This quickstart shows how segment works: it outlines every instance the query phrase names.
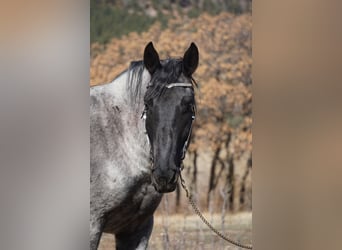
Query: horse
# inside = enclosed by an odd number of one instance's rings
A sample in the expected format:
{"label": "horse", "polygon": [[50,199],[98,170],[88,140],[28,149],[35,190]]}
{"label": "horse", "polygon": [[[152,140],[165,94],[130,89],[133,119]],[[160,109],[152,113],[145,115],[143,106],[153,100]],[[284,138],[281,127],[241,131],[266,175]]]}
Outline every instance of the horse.
{"label": "horse", "polygon": [[151,41],[144,48],[143,60],[131,62],[129,68],[109,83],[90,88],[90,217],[90,249],[97,250],[102,232],[114,234],[117,249],[146,249],[153,227],[153,215],[161,200],[163,193],[173,192],[176,188],[186,151],[189,143],[196,108],[194,88],[197,84],[192,76],[198,66],[199,56],[198,48],[193,42],[181,58],[172,58],[161,60]]}

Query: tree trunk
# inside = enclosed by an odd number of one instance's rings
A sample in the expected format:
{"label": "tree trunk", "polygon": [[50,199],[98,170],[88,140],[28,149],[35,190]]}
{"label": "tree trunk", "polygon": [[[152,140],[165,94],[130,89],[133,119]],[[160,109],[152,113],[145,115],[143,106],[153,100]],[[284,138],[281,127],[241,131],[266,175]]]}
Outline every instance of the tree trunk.
{"label": "tree trunk", "polygon": [[194,170],[193,168],[192,184],[191,186],[193,191],[196,193],[197,193],[197,175],[198,171],[197,166],[197,162],[198,154],[196,148],[194,152],[193,162],[193,166]]}
{"label": "tree trunk", "polygon": [[219,155],[219,154],[221,150],[221,146],[219,144],[216,149],[213,157],[210,170],[209,185],[207,195],[207,206],[209,207],[210,198],[210,194],[211,192],[214,188],[215,175],[216,169],[216,165]]}
{"label": "tree trunk", "polygon": [[180,204],[181,189],[181,185],[180,187],[179,182],[177,182],[176,193],[176,205],[175,209],[176,211],[174,212],[178,213],[179,212]]}
{"label": "tree trunk", "polygon": [[243,176],[242,179],[240,191],[240,210],[243,210],[244,208],[245,198],[246,184],[246,180],[248,176],[250,169],[251,167],[252,169],[252,156],[250,156],[247,162],[247,167]]}
{"label": "tree trunk", "polygon": [[230,211],[234,211],[234,194],[235,190],[234,183],[235,182],[234,175],[234,164],[233,157],[229,157],[228,164],[229,164],[229,168],[227,178],[227,183],[229,188],[230,186],[229,199],[229,209]]}

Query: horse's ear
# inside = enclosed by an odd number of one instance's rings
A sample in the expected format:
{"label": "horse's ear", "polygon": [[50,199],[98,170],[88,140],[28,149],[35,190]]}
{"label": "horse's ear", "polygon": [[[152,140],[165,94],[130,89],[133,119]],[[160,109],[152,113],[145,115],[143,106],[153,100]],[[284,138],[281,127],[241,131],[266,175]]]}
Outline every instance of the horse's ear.
{"label": "horse's ear", "polygon": [[160,67],[161,67],[159,56],[157,52],[154,47],[152,42],[149,42],[145,48],[144,53],[144,65],[151,75]]}
{"label": "horse's ear", "polygon": [[199,60],[199,54],[197,46],[193,43],[192,42],[190,46],[188,49],[185,53],[183,59],[183,72],[186,76],[190,77],[195,71],[197,68]]}

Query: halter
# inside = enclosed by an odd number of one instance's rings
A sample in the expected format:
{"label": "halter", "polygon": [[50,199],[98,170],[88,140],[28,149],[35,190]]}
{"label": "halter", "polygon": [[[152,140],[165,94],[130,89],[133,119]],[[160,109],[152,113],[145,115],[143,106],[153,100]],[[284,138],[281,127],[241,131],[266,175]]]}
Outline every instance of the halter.
{"label": "halter", "polygon": [[[189,141],[191,136],[193,124],[193,122],[195,119],[195,111],[193,110],[192,120],[188,136],[185,142],[183,147],[181,160],[183,161],[185,157],[186,152],[189,145]],[[169,85],[168,83],[165,87],[169,89],[175,87],[191,87],[192,89],[193,85],[190,83],[170,83]],[[147,116],[146,111],[146,106],[145,109],[144,109],[141,117],[145,122],[145,132],[144,132],[147,138],[147,140],[150,146],[151,146],[151,144],[149,138],[147,134],[146,127],[146,120]],[[153,161],[152,150],[151,152],[151,157],[152,163],[153,165]]]}

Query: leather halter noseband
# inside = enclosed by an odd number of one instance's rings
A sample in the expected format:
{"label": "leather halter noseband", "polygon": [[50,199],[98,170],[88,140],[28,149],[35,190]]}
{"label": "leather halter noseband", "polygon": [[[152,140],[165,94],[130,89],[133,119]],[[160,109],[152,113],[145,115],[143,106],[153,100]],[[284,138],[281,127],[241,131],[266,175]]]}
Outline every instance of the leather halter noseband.
{"label": "leather halter noseband", "polygon": [[[188,136],[183,147],[182,155],[181,159],[182,161],[185,157],[186,152],[188,147],[193,125],[193,121],[195,120],[195,111],[192,116],[192,120],[191,125]],[[167,84],[165,87],[169,89],[175,87],[191,87],[192,89],[193,85],[190,83],[169,83],[171,84]],[[141,117],[145,122],[145,132],[149,145],[151,145],[149,138],[147,134],[146,127],[146,120],[147,116],[146,111],[146,106]],[[153,157],[152,160],[153,162]],[[150,153],[152,154],[152,152]],[[152,155],[150,156],[152,157]]]}

